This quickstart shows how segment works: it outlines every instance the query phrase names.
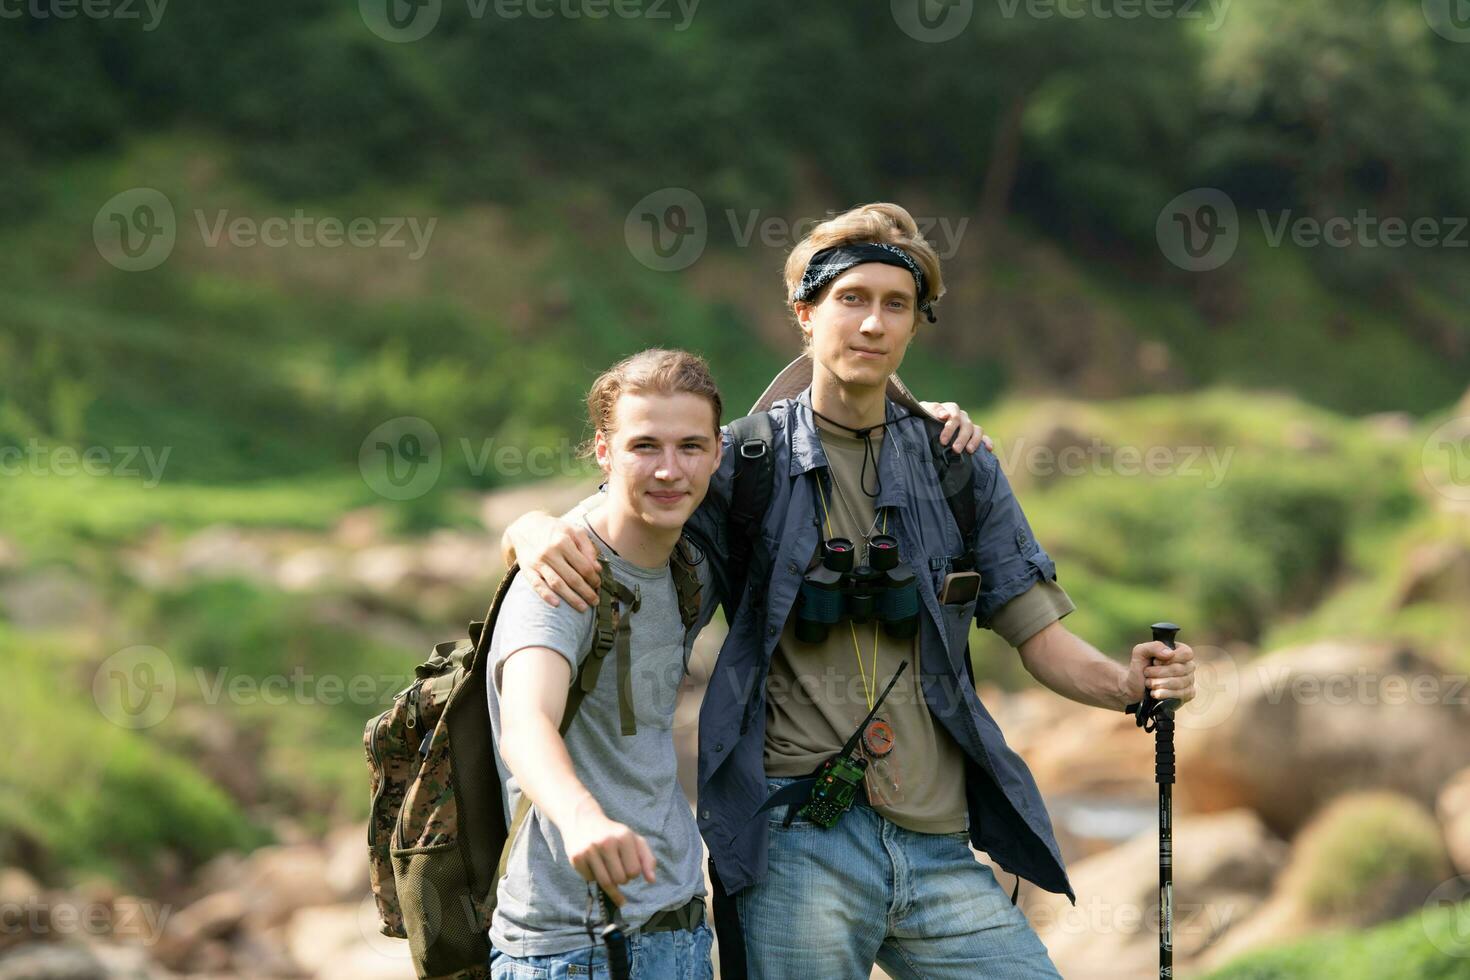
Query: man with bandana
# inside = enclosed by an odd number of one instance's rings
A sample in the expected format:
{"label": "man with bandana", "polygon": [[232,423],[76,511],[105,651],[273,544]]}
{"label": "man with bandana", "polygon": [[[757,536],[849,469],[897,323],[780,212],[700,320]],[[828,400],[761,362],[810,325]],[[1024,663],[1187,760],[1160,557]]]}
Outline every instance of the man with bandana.
{"label": "man with bandana", "polygon": [[[1012,751],[975,690],[967,643],[971,621],[1006,638],[1035,679],[1063,697],[1119,712],[1148,692],[1159,698],[1193,699],[1193,653],[1186,644],[1139,643],[1123,666],[1072,634],[1059,621],[1073,609],[994,456],[978,452],[941,477],[931,424],[895,375],[923,314],[930,323],[944,290],[937,256],[904,208],[874,203],[845,212],[815,227],[787,258],[787,301],[803,336],[804,352],[776,379],[756,407],[771,422],[769,499],[752,534],[741,528],[736,459],[760,449],[725,427],[723,463],[686,529],[711,557],[730,627],[701,707],[696,816],[711,857],[723,978],[867,978],[875,961],[897,980],[1058,976],[1043,945],[972,846],[1006,871],[1075,901],[1043,801],[1024,762]],[[918,602],[904,629],[850,612],[825,629],[811,629],[821,596],[801,587],[831,553],[856,568],[891,564],[894,548]],[[564,521],[532,513],[508,529],[506,539],[546,600],[582,602],[596,595],[591,547]],[[761,808],[775,794],[800,795],[854,737],[862,774],[854,804],[831,825],[801,804]]]}

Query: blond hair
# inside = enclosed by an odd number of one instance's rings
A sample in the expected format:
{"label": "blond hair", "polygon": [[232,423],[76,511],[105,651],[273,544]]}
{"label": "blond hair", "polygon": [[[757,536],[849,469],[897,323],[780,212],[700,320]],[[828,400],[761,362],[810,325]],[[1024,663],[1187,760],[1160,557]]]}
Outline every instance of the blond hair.
{"label": "blond hair", "polygon": [[[915,316],[925,303],[938,301],[945,293],[938,254],[920,232],[914,219],[904,207],[892,203],[871,203],[842,212],[815,226],[793,249],[787,258],[783,272],[788,310],[795,316],[796,308],[795,292],[811,259],[817,252],[830,247],[868,242],[889,244],[901,248],[909,254],[924,272],[927,295],[916,297]],[[818,303],[826,291],[806,300],[813,304]]]}
{"label": "blond hair", "polygon": [[[715,432],[718,436],[722,415],[722,399],[704,358],[689,352],[651,347],[621,360],[598,376],[587,395],[588,422],[593,433],[611,434],[615,407],[620,396],[626,393],[647,394],[664,394],[689,393],[705,398],[713,407]],[[594,456],[594,439],[589,439],[582,448],[582,456]]]}

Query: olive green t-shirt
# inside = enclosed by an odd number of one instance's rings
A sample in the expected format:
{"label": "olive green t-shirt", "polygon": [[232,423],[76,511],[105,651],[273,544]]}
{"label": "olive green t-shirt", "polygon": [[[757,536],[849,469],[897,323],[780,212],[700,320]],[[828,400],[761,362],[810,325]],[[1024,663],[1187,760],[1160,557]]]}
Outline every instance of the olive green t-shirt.
{"label": "olive green t-shirt", "polygon": [[[898,826],[924,833],[949,833],[967,830],[963,753],[946,729],[932,718],[921,690],[916,638],[896,641],[874,622],[858,626],[844,617],[821,643],[804,643],[795,636],[796,609],[792,610],[775,651],[767,682],[767,721],[763,763],[770,776],[805,776],[842,748],[903,660],[910,664],[878,711],[892,728],[892,748],[884,756],[870,759],[865,787],[873,808]],[[831,493],[825,483],[818,502],[823,537],[847,537],[857,549],[855,565],[866,561],[865,535],[884,533],[884,514],[875,514],[874,498],[863,491],[864,442],[817,419],[818,432],[837,488]],[[1063,590],[1051,581],[1038,584],[999,609],[990,626],[1014,647],[1075,608]],[[869,488],[876,484],[876,459],[881,450],[883,429],[872,431],[873,454],[868,460],[866,479]]]}

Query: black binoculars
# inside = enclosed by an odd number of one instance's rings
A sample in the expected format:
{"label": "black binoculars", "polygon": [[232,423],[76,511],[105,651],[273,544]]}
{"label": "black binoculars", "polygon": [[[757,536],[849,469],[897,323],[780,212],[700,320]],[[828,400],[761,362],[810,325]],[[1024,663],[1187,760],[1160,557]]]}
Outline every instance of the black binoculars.
{"label": "black binoculars", "polygon": [[898,542],[894,536],[880,534],[873,537],[869,545],[869,563],[854,567],[855,553],[852,540],[834,537],[823,542],[821,563],[806,574],[799,591],[794,629],[797,639],[805,643],[824,642],[831,627],[846,615],[861,625],[876,619],[886,634],[895,639],[908,639],[915,636],[918,628],[918,598],[915,573],[911,567],[900,561]]}

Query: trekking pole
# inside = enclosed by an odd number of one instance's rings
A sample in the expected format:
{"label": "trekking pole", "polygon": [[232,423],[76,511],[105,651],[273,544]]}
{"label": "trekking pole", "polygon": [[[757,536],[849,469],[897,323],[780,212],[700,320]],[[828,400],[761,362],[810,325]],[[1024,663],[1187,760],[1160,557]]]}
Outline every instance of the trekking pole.
{"label": "trekking pole", "polygon": [[[1172,922],[1173,914],[1172,875],[1172,785],[1175,781],[1174,728],[1174,712],[1181,706],[1178,699],[1154,700],[1146,683],[1143,701],[1128,705],[1125,710],[1127,714],[1136,714],[1136,725],[1155,735],[1155,773],[1159,791],[1159,979],[1172,978]],[[1153,640],[1162,642],[1170,649],[1174,649],[1180,626],[1167,622],[1152,624]]]}
{"label": "trekking pole", "polygon": [[611,980],[632,980],[627,942],[626,928],[616,905],[606,891],[599,887],[598,891],[601,899],[606,924],[601,931],[600,935],[606,950]]}

